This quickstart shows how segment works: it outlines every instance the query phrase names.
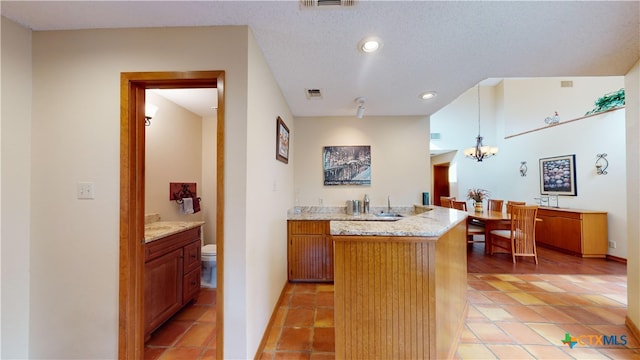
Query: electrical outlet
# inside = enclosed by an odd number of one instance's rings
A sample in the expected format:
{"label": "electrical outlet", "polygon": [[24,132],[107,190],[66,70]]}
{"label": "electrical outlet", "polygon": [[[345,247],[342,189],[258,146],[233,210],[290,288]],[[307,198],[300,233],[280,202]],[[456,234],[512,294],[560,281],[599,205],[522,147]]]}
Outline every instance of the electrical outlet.
{"label": "electrical outlet", "polygon": [[616,249],[617,247],[616,241],[608,241],[608,247],[611,248]]}

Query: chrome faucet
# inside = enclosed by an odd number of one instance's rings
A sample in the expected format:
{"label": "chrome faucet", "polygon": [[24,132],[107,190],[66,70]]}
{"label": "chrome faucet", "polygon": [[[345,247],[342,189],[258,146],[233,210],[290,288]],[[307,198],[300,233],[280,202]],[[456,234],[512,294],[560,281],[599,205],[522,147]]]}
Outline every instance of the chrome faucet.
{"label": "chrome faucet", "polygon": [[391,207],[390,200],[390,196],[388,196],[388,211],[386,212],[391,213]]}

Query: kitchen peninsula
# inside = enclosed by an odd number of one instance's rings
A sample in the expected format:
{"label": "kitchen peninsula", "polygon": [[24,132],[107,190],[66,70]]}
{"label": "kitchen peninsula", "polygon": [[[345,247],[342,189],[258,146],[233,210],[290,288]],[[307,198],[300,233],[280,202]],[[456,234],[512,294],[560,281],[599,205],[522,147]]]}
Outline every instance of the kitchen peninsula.
{"label": "kitchen peninsula", "polygon": [[434,207],[428,211],[416,207],[415,211],[405,214],[401,217],[382,217],[376,221],[375,215],[367,214],[358,216],[340,215],[297,215],[297,220],[328,220],[328,236],[333,244],[332,250],[335,293],[335,358],[353,358],[414,358],[431,359],[452,358],[463,326],[467,308],[466,241],[466,213],[446,208]]}

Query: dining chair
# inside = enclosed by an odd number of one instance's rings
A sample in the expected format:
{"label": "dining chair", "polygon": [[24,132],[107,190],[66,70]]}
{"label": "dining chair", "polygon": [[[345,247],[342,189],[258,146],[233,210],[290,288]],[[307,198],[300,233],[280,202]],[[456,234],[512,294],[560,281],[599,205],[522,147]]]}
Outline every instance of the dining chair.
{"label": "dining chair", "polygon": [[502,211],[503,209],[504,200],[493,199],[489,199],[488,202],[487,210],[490,211]]}
{"label": "dining chair", "polygon": [[[483,240],[475,240],[473,235],[482,235],[484,239],[485,227],[476,224],[471,221],[471,219],[467,219],[467,243],[472,244],[478,242],[486,242]],[[452,203],[452,208],[463,211],[468,211],[467,204],[465,201],[457,201],[453,200]]]}
{"label": "dining chair", "polygon": [[514,205],[526,205],[526,203],[525,202],[517,201],[507,201],[506,208],[508,214],[511,214],[511,207]]}
{"label": "dining chair", "polygon": [[453,204],[453,200],[454,201],[457,199],[454,197],[449,197],[442,196],[440,199],[441,206],[444,207],[452,208]]}
{"label": "dining chair", "polygon": [[538,205],[511,205],[511,224],[509,230],[492,230],[490,233],[492,246],[489,253],[494,254],[494,248],[501,248],[509,251],[512,255],[512,260],[515,265],[517,256],[524,256],[533,257],[536,264],[538,264],[537,254],[535,242],[535,227]]}

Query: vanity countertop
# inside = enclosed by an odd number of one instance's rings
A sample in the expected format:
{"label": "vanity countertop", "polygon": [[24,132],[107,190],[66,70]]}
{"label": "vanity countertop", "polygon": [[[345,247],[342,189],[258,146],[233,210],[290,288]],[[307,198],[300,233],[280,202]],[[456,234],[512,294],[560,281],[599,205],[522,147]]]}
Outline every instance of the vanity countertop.
{"label": "vanity countertop", "polygon": [[197,227],[201,226],[206,222],[202,221],[154,221],[156,222],[147,223],[145,224],[144,233],[145,244],[146,243],[163,238],[167,236],[171,235],[187,230]]}

